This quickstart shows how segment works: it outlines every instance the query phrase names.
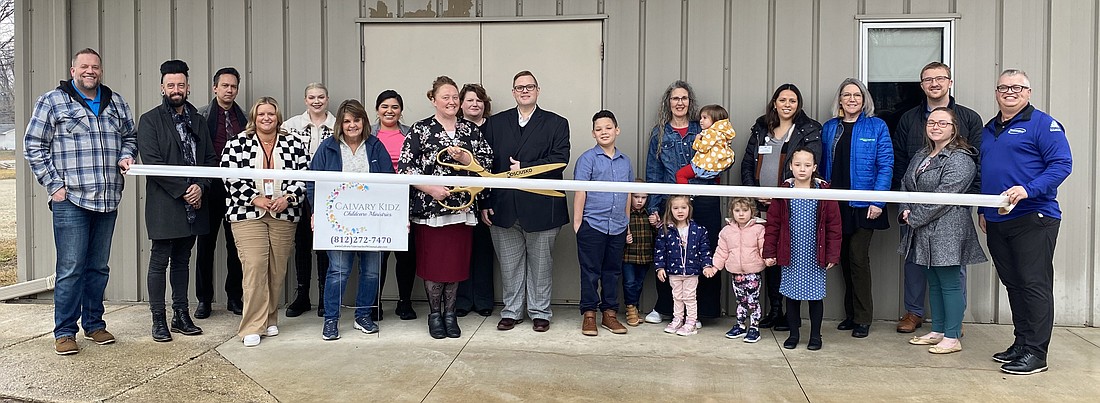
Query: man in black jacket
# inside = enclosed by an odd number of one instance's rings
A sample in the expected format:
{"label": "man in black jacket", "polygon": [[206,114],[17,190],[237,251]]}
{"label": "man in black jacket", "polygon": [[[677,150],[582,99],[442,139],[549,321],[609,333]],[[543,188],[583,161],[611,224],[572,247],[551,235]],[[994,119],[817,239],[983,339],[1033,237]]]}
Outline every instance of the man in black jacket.
{"label": "man in black jacket", "polygon": [[[561,226],[569,222],[565,197],[555,197],[508,189],[494,189],[488,202],[481,207],[483,221],[490,226],[491,236],[500,262],[504,304],[497,330],[510,330],[523,319],[523,307],[526,302],[528,316],[532,319],[534,331],[544,332],[549,329],[552,313],[550,307],[552,279],[552,248]],[[568,122],[565,118],[536,106],[540,88],[533,74],[526,70],[515,74],[512,88],[517,107],[499,113],[491,117],[485,125],[484,136],[494,149],[494,160],[490,170],[495,173],[551,163],[568,163],[570,150]],[[542,179],[563,179],[564,168],[533,176]]]}
{"label": "man in black jacket", "polygon": [[[190,255],[197,236],[209,233],[209,206],[204,203],[203,196],[211,186],[211,180],[206,178],[164,177],[147,177],[145,219],[148,235],[152,242],[147,278],[150,308],[152,312],[152,336],[155,341],[164,342],[172,340],[165,314],[165,272],[172,287],[172,306],[173,314],[170,331],[186,335],[202,334],[202,330],[193,324],[188,311],[188,287]],[[204,119],[187,100],[189,92],[187,64],[179,60],[168,60],[161,65],[163,102],[141,116],[137,131],[139,155],[143,163],[153,165],[214,166],[216,162]]]}
{"label": "man in black jacket", "polygon": [[[210,229],[209,233],[198,237],[196,269],[196,296],[199,302],[194,317],[201,319],[209,317],[214,294],[214,258],[219,228],[224,226],[225,242],[227,252],[225,289],[227,297],[227,309],[240,316],[243,307],[242,274],[241,264],[229,223],[224,220],[227,194],[224,186],[211,186],[204,196],[203,203],[210,207],[209,223]],[[213,77],[213,90],[215,97],[210,103],[197,111],[206,121],[207,130],[216,158],[220,160],[224,146],[228,140],[244,130],[247,123],[246,115],[235,101],[238,91],[240,76],[234,67],[225,67],[218,70]]]}
{"label": "man in black jacket", "polygon": [[[913,156],[921,149],[925,147],[926,127],[927,119],[932,110],[938,107],[947,107],[954,110],[959,126],[954,129],[963,136],[976,153],[980,146],[983,123],[981,117],[974,111],[956,103],[950,92],[952,83],[950,67],[940,62],[931,62],[922,68],[920,75],[921,79],[921,87],[926,97],[921,104],[907,111],[901,116],[892,138],[894,149],[893,189],[897,191]],[[899,321],[896,330],[900,333],[911,333],[921,326],[925,318],[923,310],[926,297],[926,279],[923,267],[909,262],[904,262],[904,302],[907,312]],[[978,193],[980,188],[980,177],[976,177],[967,193]],[[966,295],[965,266],[962,271],[963,278],[962,284],[964,299]],[[906,231],[908,227],[902,226],[902,231]]]}

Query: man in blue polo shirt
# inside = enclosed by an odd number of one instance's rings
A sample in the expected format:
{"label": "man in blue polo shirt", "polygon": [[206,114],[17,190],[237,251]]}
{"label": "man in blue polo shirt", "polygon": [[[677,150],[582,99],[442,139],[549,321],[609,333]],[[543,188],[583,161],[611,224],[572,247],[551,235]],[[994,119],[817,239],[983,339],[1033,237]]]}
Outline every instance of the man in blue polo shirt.
{"label": "man in blue polo shirt", "polygon": [[1010,69],[1001,73],[996,90],[999,113],[983,127],[981,150],[981,189],[983,194],[1001,194],[1007,196],[1013,208],[1009,211],[985,207],[979,210],[980,225],[987,234],[987,243],[1000,279],[1007,289],[1014,327],[1015,341],[1007,350],[993,355],[993,359],[1003,363],[1001,371],[1012,374],[1027,375],[1047,370],[1046,358],[1053,326],[1054,313],[1053,284],[1054,273],[1053,258],[1061,217],[1056,190],[1071,172],[1072,166],[1070,147],[1063,128],[1059,122],[1030,104],[1031,87],[1026,72]]}

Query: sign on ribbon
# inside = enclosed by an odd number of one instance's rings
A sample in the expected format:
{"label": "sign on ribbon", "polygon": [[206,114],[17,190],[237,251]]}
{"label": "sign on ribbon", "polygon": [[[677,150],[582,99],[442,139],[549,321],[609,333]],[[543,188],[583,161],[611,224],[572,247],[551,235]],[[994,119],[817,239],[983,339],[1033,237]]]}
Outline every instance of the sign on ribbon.
{"label": "sign on ribbon", "polygon": [[408,235],[409,189],[408,185],[392,184],[371,184],[359,182],[319,182],[315,186],[314,227],[314,249],[319,250],[398,251],[406,251],[408,247]]}

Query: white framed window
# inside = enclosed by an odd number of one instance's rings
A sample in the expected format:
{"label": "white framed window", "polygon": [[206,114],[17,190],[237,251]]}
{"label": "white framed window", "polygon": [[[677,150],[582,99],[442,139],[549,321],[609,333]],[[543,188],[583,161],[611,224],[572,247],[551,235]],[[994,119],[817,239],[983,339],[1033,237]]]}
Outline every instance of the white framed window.
{"label": "white framed window", "polygon": [[859,77],[868,86],[875,103],[876,115],[884,119],[892,130],[901,114],[906,110],[920,104],[924,96],[919,83],[921,69],[929,62],[938,61],[952,66],[954,55],[954,18],[929,20],[915,19],[893,20],[860,20],[860,37],[859,56],[860,68]]}

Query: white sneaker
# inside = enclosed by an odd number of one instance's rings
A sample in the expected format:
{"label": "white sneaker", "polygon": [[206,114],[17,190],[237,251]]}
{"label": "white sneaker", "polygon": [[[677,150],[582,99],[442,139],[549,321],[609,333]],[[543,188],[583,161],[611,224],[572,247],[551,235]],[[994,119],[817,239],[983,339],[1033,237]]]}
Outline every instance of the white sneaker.
{"label": "white sneaker", "polygon": [[272,325],[267,328],[265,333],[264,336],[269,337],[273,337],[278,335],[279,334],[279,330],[277,326],[276,325]]}
{"label": "white sneaker", "polygon": [[660,314],[654,310],[645,316],[644,321],[647,323],[655,324],[662,323],[662,319]]}
{"label": "white sneaker", "polygon": [[695,325],[696,330],[701,329],[703,328],[701,321],[697,321],[696,320]]}
{"label": "white sneaker", "polygon": [[245,347],[254,347],[259,345],[261,340],[260,335],[256,334],[248,334],[243,339],[243,343]]}

